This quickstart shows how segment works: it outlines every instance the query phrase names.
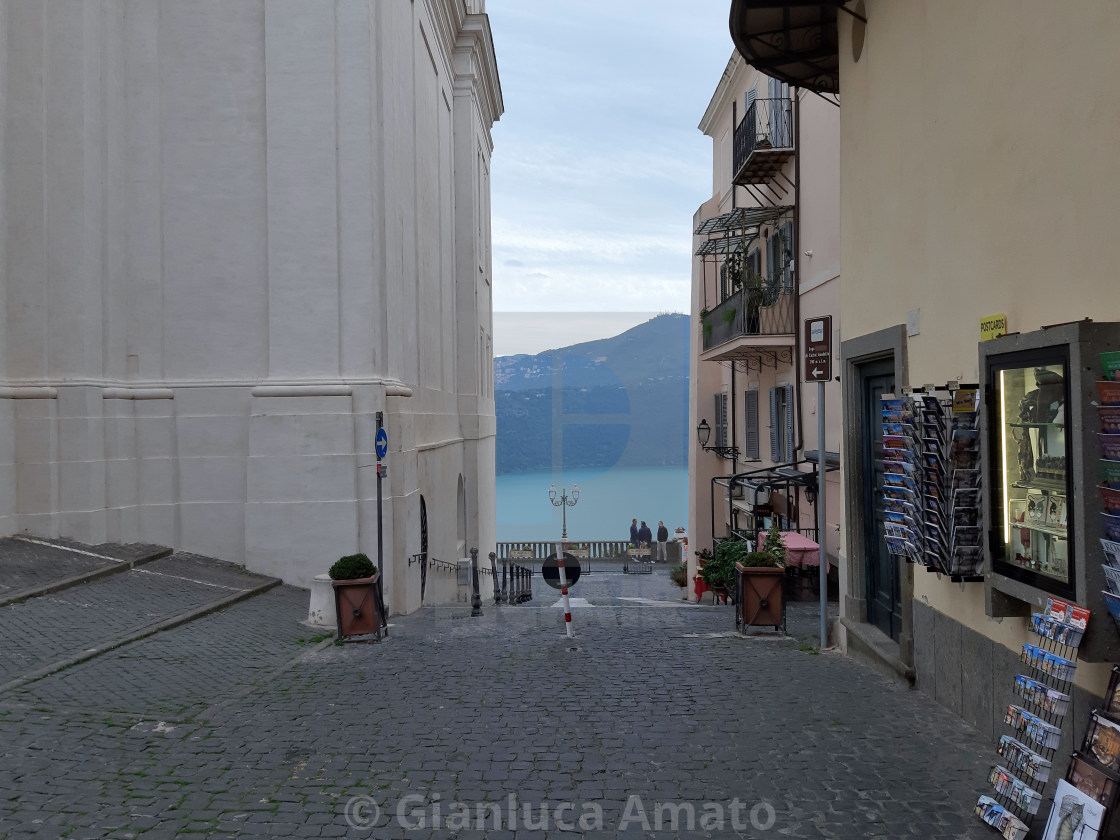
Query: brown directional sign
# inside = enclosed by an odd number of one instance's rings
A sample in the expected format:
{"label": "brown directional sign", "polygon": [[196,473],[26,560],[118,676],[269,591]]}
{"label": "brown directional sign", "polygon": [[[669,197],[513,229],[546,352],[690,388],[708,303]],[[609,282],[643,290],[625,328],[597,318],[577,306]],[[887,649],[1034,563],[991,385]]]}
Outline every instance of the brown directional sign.
{"label": "brown directional sign", "polygon": [[823,382],[832,380],[832,316],[819,316],[804,319],[804,377],[806,382]]}

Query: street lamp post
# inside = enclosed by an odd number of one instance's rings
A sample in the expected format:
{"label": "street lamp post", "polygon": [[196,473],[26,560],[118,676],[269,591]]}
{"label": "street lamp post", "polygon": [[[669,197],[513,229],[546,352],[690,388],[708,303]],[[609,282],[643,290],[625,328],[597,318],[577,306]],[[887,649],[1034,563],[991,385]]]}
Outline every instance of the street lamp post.
{"label": "street lamp post", "polygon": [[562,489],[558,499],[555,485],[550,485],[549,496],[552,505],[562,507],[562,539],[561,552],[565,551],[567,538],[566,529],[566,513],[567,507],[574,507],[578,501],[579,493],[578,485],[573,485],[572,495],[569,500],[566,488]]}
{"label": "street lamp post", "polygon": [[562,508],[562,537],[560,545],[560,549],[557,553],[557,564],[565,614],[565,624],[566,634],[568,638],[574,637],[571,620],[571,613],[564,559],[567,539],[566,526],[566,511],[568,507],[574,507],[578,500],[579,494],[578,485],[573,485],[572,498],[568,498],[566,488],[563,488],[558,499],[554,483],[549,490],[549,496],[551,504]]}

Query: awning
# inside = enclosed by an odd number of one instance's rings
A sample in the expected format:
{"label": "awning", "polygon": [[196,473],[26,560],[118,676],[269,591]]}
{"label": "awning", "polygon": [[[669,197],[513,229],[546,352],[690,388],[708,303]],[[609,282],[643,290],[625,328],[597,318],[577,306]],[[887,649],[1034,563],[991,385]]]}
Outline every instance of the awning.
{"label": "awning", "polygon": [[744,250],[746,245],[758,237],[760,224],[775,222],[794,210],[789,206],[740,208],[702,221],[695,231],[695,235],[714,236],[722,237],[707,240],[700,245],[694,255],[704,257],[718,254],[723,255]]}
{"label": "awning", "polygon": [[794,209],[790,206],[780,206],[778,207],[759,207],[737,208],[727,213],[707,219],[700,224],[695,231],[695,235],[713,235],[719,233],[735,232],[752,227],[756,227],[760,224],[775,221]]}
{"label": "awning", "polygon": [[732,0],[729,24],[732,38],[737,50],[749,64],[764,74],[793,85],[821,93],[839,93],[839,72],[837,22],[838,9],[845,4],[842,0]]}

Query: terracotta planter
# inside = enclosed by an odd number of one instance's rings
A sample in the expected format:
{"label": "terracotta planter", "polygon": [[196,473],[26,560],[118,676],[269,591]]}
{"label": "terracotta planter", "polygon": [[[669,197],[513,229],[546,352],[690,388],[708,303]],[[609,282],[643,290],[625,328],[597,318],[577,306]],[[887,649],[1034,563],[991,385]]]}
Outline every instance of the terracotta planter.
{"label": "terracotta planter", "polygon": [[338,636],[342,638],[366,635],[376,635],[380,641],[384,629],[387,634],[387,619],[385,615],[381,576],[378,571],[372,577],[349,580],[336,580],[331,582],[334,590]]}
{"label": "terracotta planter", "polygon": [[736,562],[736,626],[741,631],[750,626],[769,626],[785,631],[785,569],[776,567],[746,567]]}

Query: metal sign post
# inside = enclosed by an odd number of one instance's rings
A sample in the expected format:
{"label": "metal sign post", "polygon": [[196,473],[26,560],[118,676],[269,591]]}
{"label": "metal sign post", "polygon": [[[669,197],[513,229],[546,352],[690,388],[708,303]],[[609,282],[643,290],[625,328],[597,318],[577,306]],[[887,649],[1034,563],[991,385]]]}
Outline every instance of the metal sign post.
{"label": "metal sign post", "polygon": [[377,471],[376,489],[377,505],[377,562],[378,568],[384,575],[383,556],[383,512],[382,508],[383,496],[382,484],[384,472],[382,462],[383,457],[387,454],[388,446],[388,436],[383,427],[383,412],[378,411],[375,416],[376,422],[375,450],[377,461],[376,467]]}
{"label": "metal sign post", "polygon": [[825,383],[822,381],[817,383],[818,397],[818,500],[817,522],[818,540],[820,549],[819,562],[820,610],[820,648],[827,648],[827,581],[826,536],[825,449]]}
{"label": "metal sign post", "polygon": [[806,382],[817,382],[818,450],[817,526],[819,551],[820,647],[827,648],[827,585],[825,461],[825,416],[826,412],[825,383],[832,380],[832,322],[831,315],[805,319],[804,326],[804,376]]}

